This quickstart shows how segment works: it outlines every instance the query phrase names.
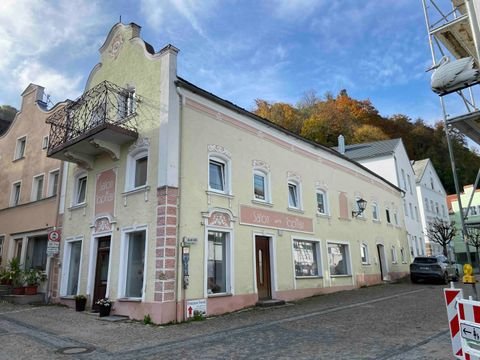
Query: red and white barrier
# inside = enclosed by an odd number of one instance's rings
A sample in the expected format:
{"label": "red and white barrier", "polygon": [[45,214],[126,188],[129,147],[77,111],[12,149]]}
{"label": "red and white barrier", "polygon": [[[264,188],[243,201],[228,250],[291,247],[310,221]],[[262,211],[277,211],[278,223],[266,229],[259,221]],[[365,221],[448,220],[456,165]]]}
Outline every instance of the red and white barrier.
{"label": "red and white barrier", "polygon": [[447,310],[447,314],[449,323],[450,333],[452,345],[453,355],[458,359],[464,359],[463,355],[462,346],[462,342],[460,330],[459,314],[457,312],[457,302],[463,299],[463,293],[462,289],[457,289],[452,288],[448,289],[444,289],[444,293]]}
{"label": "red and white barrier", "polygon": [[476,301],[469,299],[462,299],[458,300],[458,311],[460,326],[461,342],[465,360],[480,360],[480,302]]}

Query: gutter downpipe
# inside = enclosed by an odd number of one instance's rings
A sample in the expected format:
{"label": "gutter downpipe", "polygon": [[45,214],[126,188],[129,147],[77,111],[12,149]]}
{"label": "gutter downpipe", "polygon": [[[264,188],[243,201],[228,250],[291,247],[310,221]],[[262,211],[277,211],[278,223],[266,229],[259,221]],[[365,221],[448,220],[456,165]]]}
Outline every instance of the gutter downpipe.
{"label": "gutter downpipe", "polygon": [[[179,297],[178,290],[176,293],[176,320],[181,319],[181,323],[185,321],[185,304],[186,290],[183,283],[183,273],[182,252],[183,250],[180,242],[177,248],[176,261],[177,266],[176,277],[177,290],[180,286],[181,295]],[[175,83],[175,89],[178,96],[179,112],[178,110],[179,128],[179,143],[178,154],[179,158],[178,179],[177,208],[177,238],[180,233],[180,220],[181,208],[180,204],[181,194],[181,183],[182,175],[181,177],[182,168],[181,163],[182,165],[182,152],[181,150],[182,146],[181,142],[182,134],[182,124],[183,102],[183,96],[179,90],[179,88]],[[181,312],[180,317],[178,313],[179,310],[178,305],[179,301],[181,304]],[[180,271],[177,270],[180,268]]]}

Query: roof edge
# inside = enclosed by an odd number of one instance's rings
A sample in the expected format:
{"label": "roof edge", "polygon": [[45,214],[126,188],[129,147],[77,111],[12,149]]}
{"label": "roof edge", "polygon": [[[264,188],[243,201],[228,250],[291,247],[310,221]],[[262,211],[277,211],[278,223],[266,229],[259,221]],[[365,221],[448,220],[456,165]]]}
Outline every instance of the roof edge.
{"label": "roof edge", "polygon": [[404,191],[378,174],[372,171],[356,161],[353,160],[328,147],[309,140],[282,127],[243,108],[233,103],[205,90],[182,78],[177,76],[176,85],[204,97],[237,113],[248,117],[265,125],[273,128],[287,135],[304,142],[314,147],[322,150],[346,161],[369,173],[385,183],[386,184],[401,193],[404,193]]}

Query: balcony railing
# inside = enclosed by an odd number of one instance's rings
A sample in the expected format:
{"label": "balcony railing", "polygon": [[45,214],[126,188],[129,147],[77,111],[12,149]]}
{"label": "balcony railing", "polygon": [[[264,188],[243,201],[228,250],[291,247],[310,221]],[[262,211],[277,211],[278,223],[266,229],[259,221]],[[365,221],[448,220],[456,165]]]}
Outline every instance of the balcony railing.
{"label": "balcony railing", "polygon": [[75,101],[71,101],[64,107],[60,109],[47,118],[46,122],[51,124],[48,151],[49,156],[72,145],[93,134],[105,128],[112,129],[118,132],[136,137],[137,133],[136,117],[137,113],[137,108],[141,101],[139,96],[132,90],[122,88],[108,81],[104,81],[86,92]]}

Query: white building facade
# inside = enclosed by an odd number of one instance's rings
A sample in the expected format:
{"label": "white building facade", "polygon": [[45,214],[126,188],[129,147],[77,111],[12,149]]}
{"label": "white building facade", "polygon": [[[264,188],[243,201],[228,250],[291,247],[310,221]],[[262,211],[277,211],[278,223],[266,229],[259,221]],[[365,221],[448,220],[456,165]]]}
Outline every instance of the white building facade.
{"label": "white building facade", "polygon": [[430,241],[427,235],[427,230],[436,219],[448,224],[450,223],[446,198],[446,192],[440,180],[430,159],[424,159],[417,161],[412,161],[412,165],[415,172],[416,189],[420,215],[423,231],[426,250],[426,255],[438,255],[443,254],[443,249],[441,245]]}
{"label": "white building facade", "polygon": [[403,190],[403,207],[404,219],[411,256],[413,257],[426,254],[426,250],[418,200],[415,183],[415,174],[409,159],[404,145],[401,139],[393,139],[389,140],[344,146],[344,155],[358,162],[372,171],[378,174]]}

